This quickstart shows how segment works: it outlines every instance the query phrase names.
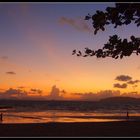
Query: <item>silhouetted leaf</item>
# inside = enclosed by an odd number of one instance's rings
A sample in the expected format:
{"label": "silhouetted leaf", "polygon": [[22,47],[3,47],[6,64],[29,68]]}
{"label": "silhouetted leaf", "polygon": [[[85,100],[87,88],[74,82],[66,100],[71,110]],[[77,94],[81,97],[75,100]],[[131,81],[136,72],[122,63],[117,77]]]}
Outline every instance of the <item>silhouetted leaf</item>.
{"label": "silhouetted leaf", "polygon": [[120,56],[121,60],[123,57],[122,53]]}
{"label": "silhouetted leaf", "polygon": [[85,55],[82,57],[87,57],[89,55]]}
{"label": "silhouetted leaf", "polygon": [[72,55],[76,54],[76,50],[73,50]]}
{"label": "silhouetted leaf", "polygon": [[87,48],[84,49],[86,49],[85,53],[88,54],[92,53],[92,50],[91,50]]}
{"label": "silhouetted leaf", "polygon": [[103,32],[105,30],[106,29],[102,26],[101,28]]}
{"label": "silhouetted leaf", "polygon": [[79,55],[82,55],[81,51],[78,51]]}
{"label": "silhouetted leaf", "polygon": [[85,20],[88,20],[92,17],[89,16],[85,16]]}
{"label": "silhouetted leaf", "polygon": [[132,41],[135,41],[136,39],[133,35],[130,37]]}
{"label": "silhouetted leaf", "polygon": [[94,34],[96,35],[98,30],[96,29],[95,28]]}
{"label": "silhouetted leaf", "polygon": [[[132,20],[136,26],[139,27],[140,25],[140,4],[132,3],[117,3],[116,2],[115,7],[108,7],[107,6],[106,11],[101,11],[97,10],[96,13],[92,15],[88,14],[85,18],[85,19],[88,20],[91,18],[92,22],[92,24],[94,31],[95,36],[99,30],[105,31],[105,27],[110,24],[113,24],[115,29],[116,28],[119,26],[131,24]],[[116,59],[120,58],[121,59],[125,57],[123,56],[129,56],[133,54],[134,53],[136,53],[136,55],[140,54],[140,38],[136,37],[133,35],[129,38],[131,39],[130,41],[126,39],[121,39],[117,36],[119,35],[112,35],[111,37],[110,35],[108,42],[105,44],[104,45],[102,49],[94,50],[87,48],[85,48],[85,55],[82,56],[84,57],[91,56],[95,56],[98,58],[112,57],[112,58]],[[79,51],[77,54],[77,56],[81,56],[83,54]],[[74,54],[77,52],[75,51],[72,53]]]}
{"label": "silhouetted leaf", "polygon": [[140,26],[140,23],[138,23],[137,26]]}

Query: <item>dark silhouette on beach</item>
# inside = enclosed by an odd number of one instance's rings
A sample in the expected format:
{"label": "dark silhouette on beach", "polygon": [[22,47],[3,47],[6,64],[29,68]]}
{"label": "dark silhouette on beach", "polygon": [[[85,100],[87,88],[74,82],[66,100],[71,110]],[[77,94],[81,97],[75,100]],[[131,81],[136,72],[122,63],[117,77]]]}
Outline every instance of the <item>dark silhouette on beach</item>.
{"label": "dark silhouette on beach", "polygon": [[127,119],[129,119],[129,112],[127,110]]}
{"label": "dark silhouette on beach", "polygon": [[0,116],[0,120],[2,123],[3,119],[3,113],[1,113]]}

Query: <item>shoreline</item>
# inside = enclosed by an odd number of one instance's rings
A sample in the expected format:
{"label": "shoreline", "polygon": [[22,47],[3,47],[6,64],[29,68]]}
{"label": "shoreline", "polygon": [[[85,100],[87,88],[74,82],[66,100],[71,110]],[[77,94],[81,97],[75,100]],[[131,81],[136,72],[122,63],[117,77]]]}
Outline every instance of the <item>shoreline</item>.
{"label": "shoreline", "polygon": [[46,123],[35,123],[7,124],[0,124],[0,137],[140,137],[140,121],[118,121],[116,122],[91,122],[93,123],[88,122],[84,122],[64,123],[54,123],[50,122]]}
{"label": "shoreline", "polygon": [[68,123],[66,122],[70,123],[79,122],[77,123],[81,122],[82,123],[87,122],[91,123],[98,122],[113,122],[118,121],[116,122],[122,121],[120,122],[125,121],[123,122],[128,121],[140,121],[140,116],[131,115],[128,117],[129,116],[119,115],[114,115],[96,116],[89,115],[87,116],[76,116],[70,115],[72,116],[65,115],[59,116],[55,116],[55,120],[53,120],[53,117],[47,116],[28,116],[30,115],[26,116],[25,114],[25,116],[21,114],[22,115],[3,115],[2,120],[4,120],[0,123],[4,124],[8,124],[13,123],[17,124],[24,123],[24,124],[29,123],[27,124],[34,123],[52,123],[50,122],[55,123]]}

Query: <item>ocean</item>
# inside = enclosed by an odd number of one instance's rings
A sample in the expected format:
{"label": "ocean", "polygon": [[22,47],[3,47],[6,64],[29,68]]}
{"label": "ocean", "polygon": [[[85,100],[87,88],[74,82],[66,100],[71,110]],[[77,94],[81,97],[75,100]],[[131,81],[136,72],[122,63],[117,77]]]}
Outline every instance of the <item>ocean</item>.
{"label": "ocean", "polygon": [[126,120],[127,118],[126,116],[128,112],[131,119],[139,119],[140,117],[140,103],[139,101],[135,102],[129,102],[131,101],[123,102],[105,102],[85,101],[34,101],[24,100],[26,101],[20,100],[1,100],[0,103],[0,111],[3,115],[3,121],[0,123],[38,123],[59,122],[100,122],[117,121]]}

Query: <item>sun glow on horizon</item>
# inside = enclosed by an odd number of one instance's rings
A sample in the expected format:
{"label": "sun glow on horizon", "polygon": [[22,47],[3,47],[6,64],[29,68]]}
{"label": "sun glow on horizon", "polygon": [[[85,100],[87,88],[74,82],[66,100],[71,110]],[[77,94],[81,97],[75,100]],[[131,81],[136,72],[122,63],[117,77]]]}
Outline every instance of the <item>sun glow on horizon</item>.
{"label": "sun glow on horizon", "polygon": [[[100,94],[103,96],[110,96],[107,94],[121,94],[133,96],[137,96],[140,95],[140,88],[139,84],[140,70],[139,56],[135,56],[127,57],[122,60],[115,60],[110,58],[102,59],[98,59],[94,57],[86,58],[77,57],[72,55],[72,50],[75,49],[83,50],[87,47],[95,49],[101,48],[108,39],[111,34],[118,34],[122,37],[128,37],[133,33],[139,36],[140,29],[136,27],[132,24],[127,27],[121,27],[118,29],[114,29],[113,26],[109,26],[105,32],[100,32],[95,36],[90,29],[92,29],[92,25],[81,19],[89,12],[93,13],[97,10],[104,10],[109,5],[114,5],[112,4],[69,4],[55,4],[41,3],[37,4],[30,3],[26,5],[20,4],[2,3],[0,11],[1,24],[0,25],[1,32],[0,33],[0,67],[1,65],[0,74],[0,93],[6,93],[6,97],[11,96],[10,93],[16,97],[18,93],[22,98],[22,92],[24,97],[32,96],[46,99],[47,97],[51,99],[54,97],[50,95],[52,88],[56,91],[55,98],[60,99],[73,99],[98,98],[95,94]],[[129,81],[118,81],[114,79],[121,74],[123,78],[127,76],[131,77]]]}

